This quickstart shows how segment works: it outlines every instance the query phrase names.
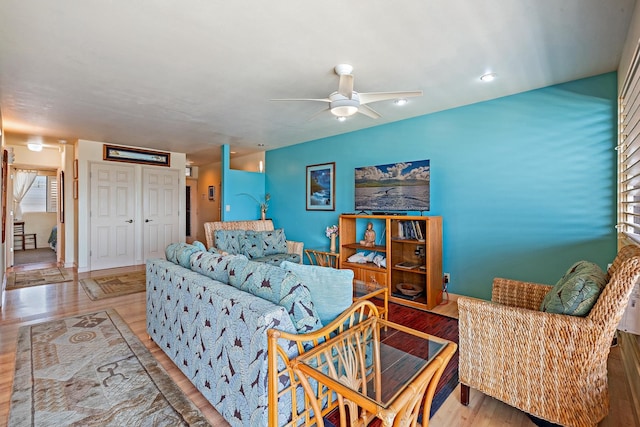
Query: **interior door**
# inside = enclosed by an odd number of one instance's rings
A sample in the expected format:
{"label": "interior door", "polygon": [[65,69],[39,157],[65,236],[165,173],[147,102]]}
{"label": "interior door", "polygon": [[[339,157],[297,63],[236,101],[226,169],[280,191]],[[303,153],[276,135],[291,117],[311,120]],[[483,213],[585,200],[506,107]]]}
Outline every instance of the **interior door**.
{"label": "interior door", "polygon": [[179,193],[180,189],[179,174],[177,170],[170,170],[158,168],[143,168],[143,174],[143,233],[144,245],[143,249],[144,259],[165,257],[165,249],[168,244],[178,242],[179,236],[179,216],[180,208]]}
{"label": "interior door", "polygon": [[135,264],[135,229],[134,225],[135,207],[135,175],[133,166],[105,164],[96,163],[91,165],[90,188],[91,193],[90,230],[90,262],[91,270],[128,266]]}

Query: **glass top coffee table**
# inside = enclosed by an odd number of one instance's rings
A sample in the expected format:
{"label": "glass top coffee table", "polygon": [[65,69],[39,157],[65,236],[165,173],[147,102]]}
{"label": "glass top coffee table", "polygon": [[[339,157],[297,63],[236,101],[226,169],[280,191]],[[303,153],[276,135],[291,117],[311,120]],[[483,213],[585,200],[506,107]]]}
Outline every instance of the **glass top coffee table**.
{"label": "glass top coffee table", "polygon": [[375,282],[371,282],[367,283],[359,280],[354,280],[353,289],[353,299],[354,303],[363,300],[370,300],[374,298],[382,299],[383,303],[382,307],[378,306],[380,317],[387,319],[389,310],[388,303],[388,290],[387,286],[381,285]]}
{"label": "glass top coffee table", "polygon": [[[423,402],[423,420],[428,420],[432,398],[441,375],[457,348],[455,343],[376,317],[372,317],[308,351],[291,362],[292,366],[298,375],[311,403],[315,414],[320,414],[321,402],[317,398],[316,389],[309,380],[313,379],[323,386],[335,392],[339,401],[340,425],[365,426],[375,417],[381,419],[384,426],[391,426],[397,416],[409,421],[418,417]],[[325,426],[321,416],[316,419],[318,426]],[[348,421],[345,406],[349,408]]]}

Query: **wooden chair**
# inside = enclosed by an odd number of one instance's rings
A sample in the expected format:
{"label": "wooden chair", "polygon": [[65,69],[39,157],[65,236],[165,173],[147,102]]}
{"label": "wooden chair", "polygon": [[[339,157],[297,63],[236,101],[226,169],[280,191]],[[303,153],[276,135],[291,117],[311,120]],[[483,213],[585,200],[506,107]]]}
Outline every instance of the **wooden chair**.
{"label": "wooden chair", "polygon": [[14,250],[37,249],[36,233],[25,233],[25,225],[24,221],[14,221],[14,231],[13,235],[14,239]]}
{"label": "wooden chair", "polygon": [[[313,425],[314,416],[311,403],[291,365],[291,360],[312,348],[360,322],[363,319],[379,315],[377,306],[370,301],[364,300],[355,303],[332,322],[317,331],[305,334],[293,334],[273,329],[268,330],[268,374],[269,426],[294,427],[301,425]],[[322,410],[323,417],[338,406],[338,402],[334,393],[325,387],[318,386],[318,395],[320,400],[327,403]],[[291,403],[291,413],[289,419],[280,419],[279,401],[283,399]]]}
{"label": "wooden chair", "polygon": [[623,314],[633,288],[640,276],[640,247],[626,246],[620,250],[608,271],[610,279],[596,303],[585,318],[539,311],[542,300],[551,287],[546,285],[496,278],[493,284],[492,302],[463,297],[458,299],[459,313],[459,368],[462,404],[468,404],[470,387],[544,420],[567,426],[594,426],[607,415],[609,408],[607,377],[607,359],[616,328]]}

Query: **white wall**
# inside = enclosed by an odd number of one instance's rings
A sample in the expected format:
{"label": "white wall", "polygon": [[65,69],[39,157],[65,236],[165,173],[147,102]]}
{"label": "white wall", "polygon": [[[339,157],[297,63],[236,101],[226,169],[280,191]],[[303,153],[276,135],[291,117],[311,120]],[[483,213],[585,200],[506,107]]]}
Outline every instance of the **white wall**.
{"label": "white wall", "polygon": [[618,69],[618,88],[620,89],[623,83],[628,70],[629,70],[631,59],[640,39],[640,3],[636,3],[626,40],[624,45],[620,63]]}

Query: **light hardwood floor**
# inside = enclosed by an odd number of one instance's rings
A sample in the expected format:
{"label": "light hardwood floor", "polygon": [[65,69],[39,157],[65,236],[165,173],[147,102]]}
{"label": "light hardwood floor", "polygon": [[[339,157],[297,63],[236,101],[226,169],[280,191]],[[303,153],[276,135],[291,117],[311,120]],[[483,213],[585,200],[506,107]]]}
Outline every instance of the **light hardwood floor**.
{"label": "light hardwood floor", "polygon": [[[202,411],[213,426],[228,425],[155,344],[147,338],[145,316],[145,293],[140,293],[91,302],[78,282],[78,278],[96,277],[126,272],[144,270],[144,266],[128,268],[99,271],[77,275],[73,282],[38,286],[5,292],[5,297],[0,315],[0,426],[4,426],[7,422],[14,370],[17,333],[20,326],[111,308],[115,309],[185,393]],[[445,402],[428,424],[432,427],[467,426],[513,426],[530,427],[534,425],[523,413],[500,402],[472,390],[469,407],[464,407],[459,402],[459,386]],[[634,426],[629,395],[629,385],[626,379],[621,361],[619,348],[615,347],[611,352],[609,362],[611,406],[610,415],[599,425],[604,427],[623,426]],[[457,307],[453,297],[448,304],[437,307],[435,311],[457,318]],[[19,268],[24,269],[39,267],[31,265]]]}

